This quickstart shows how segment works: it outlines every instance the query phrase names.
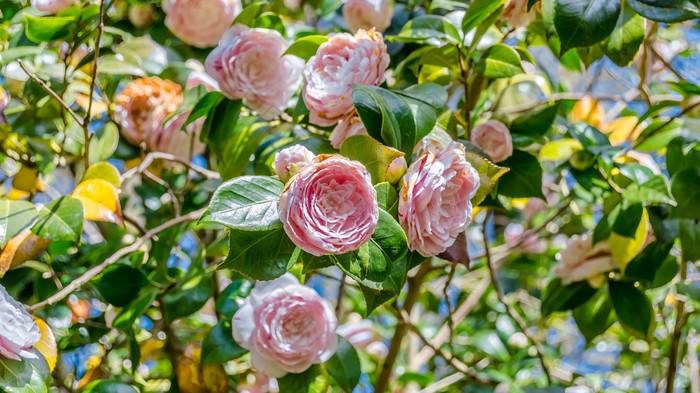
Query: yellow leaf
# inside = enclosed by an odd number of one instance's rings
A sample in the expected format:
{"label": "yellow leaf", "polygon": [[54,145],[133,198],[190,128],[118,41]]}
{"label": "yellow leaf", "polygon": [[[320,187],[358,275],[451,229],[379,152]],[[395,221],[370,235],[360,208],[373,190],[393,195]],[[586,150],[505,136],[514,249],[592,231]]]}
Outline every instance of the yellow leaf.
{"label": "yellow leaf", "polygon": [[600,129],[602,126],[602,122],[604,117],[604,113],[602,107],[597,100],[592,99],[590,95],[587,94],[575,104],[571,115],[571,119],[573,123],[581,122],[585,122],[596,128]]}
{"label": "yellow leaf", "polygon": [[36,235],[27,229],[9,240],[0,255],[0,277],[3,277],[6,272],[12,268],[20,265],[29,260],[35,259],[47,248],[50,242]]}
{"label": "yellow leaf", "polygon": [[617,145],[629,141],[635,140],[643,130],[641,125],[635,128],[638,121],[638,118],[634,116],[624,116],[626,117],[621,117],[602,127],[601,131],[607,134],[612,145]]}
{"label": "yellow leaf", "polygon": [[647,236],[648,228],[648,215],[646,209],[643,209],[642,217],[633,238],[622,236],[612,231],[609,239],[611,251],[613,258],[623,273],[628,263],[640,252],[644,245]]}
{"label": "yellow leaf", "polygon": [[45,358],[52,373],[57,363],[57,346],[55,338],[49,326],[42,319],[35,317],[34,320],[38,326],[41,334],[41,338],[34,346]]}
{"label": "yellow leaf", "polygon": [[548,142],[541,148],[539,156],[540,161],[558,161],[567,159],[576,151],[581,150],[584,148],[578,140],[571,138],[566,138]]}
{"label": "yellow leaf", "polygon": [[177,369],[177,375],[179,388],[182,393],[227,393],[230,388],[228,382],[228,377],[222,365],[218,364],[209,364],[200,369],[201,351],[201,347],[197,344],[189,343],[185,352],[178,362]]}
{"label": "yellow leaf", "polygon": [[102,179],[107,181],[118,188],[121,186],[120,172],[114,166],[105,161],[90,165],[84,174],[81,181],[85,181],[91,179]]}
{"label": "yellow leaf", "polygon": [[96,179],[89,179],[80,183],[73,192],[72,196],[82,202],[85,209],[85,218],[90,220],[112,222],[124,226],[120,203],[118,197],[118,191],[109,181],[95,178]]}
{"label": "yellow leaf", "polygon": [[31,168],[25,165],[23,165],[18,172],[14,176],[12,180],[12,186],[16,189],[30,193],[30,194],[42,189],[42,187],[38,179],[38,168]]}
{"label": "yellow leaf", "polygon": [[[91,117],[99,117],[103,114],[107,112],[107,105],[100,101],[93,99],[93,102],[91,110]],[[76,103],[82,108],[86,111],[89,104],[89,96],[85,94],[77,94],[76,97]]]}

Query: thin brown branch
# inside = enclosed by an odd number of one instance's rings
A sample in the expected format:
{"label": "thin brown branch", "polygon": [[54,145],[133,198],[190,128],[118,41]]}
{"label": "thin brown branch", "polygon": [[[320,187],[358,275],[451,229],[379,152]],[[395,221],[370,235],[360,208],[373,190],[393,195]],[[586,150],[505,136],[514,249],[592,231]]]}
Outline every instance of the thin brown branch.
{"label": "thin brown branch", "polygon": [[698,100],[691,104],[686,107],[678,114],[672,117],[662,125],[650,132],[637,139],[631,146],[624,151],[622,155],[626,154],[630,151],[635,149],[647,140],[661,131],[669,125],[674,121],[687,113],[700,106],[700,100]]}
{"label": "thin brown branch", "polygon": [[61,97],[42,80],[35,74],[28,70],[26,66],[23,61],[18,59],[17,61],[20,67],[28,76],[50,95],[59,102],[63,109],[65,109],[76,121],[80,126],[83,126],[83,121],[66,103]]}
{"label": "thin brown branch", "polygon": [[100,0],[99,16],[99,20],[97,34],[95,41],[94,58],[91,73],[91,78],[89,90],[89,99],[86,113],[82,123],[85,138],[84,155],[86,169],[90,165],[89,158],[89,144],[90,140],[89,129],[89,125],[92,114],[92,109],[94,98],[94,91],[97,79],[97,72],[100,49],[100,44],[104,29],[104,6],[105,0]]}
{"label": "thin brown branch", "polygon": [[486,224],[492,213],[489,211],[484,219],[484,222],[482,226],[482,231],[484,243],[484,251],[492,283],[500,302],[503,304],[507,312],[519,327],[522,332],[532,344],[535,349],[548,382],[551,386],[552,381],[550,373],[546,365],[544,357],[542,353],[542,349],[539,344],[527,331],[527,325],[520,315],[508,304],[498,282],[495,269],[491,260],[488,237],[487,238]]}
{"label": "thin brown branch", "polygon": [[171,187],[168,183],[158,177],[147,170],[144,170],[142,173],[145,177],[153,181],[164,188],[168,194],[170,198],[175,217],[180,217],[180,207],[178,199]]}
{"label": "thin brown branch", "polygon": [[[689,317],[689,313],[685,313],[685,302],[680,299],[676,301],[676,319],[671,341],[669,352],[669,361],[666,380],[666,393],[672,393],[674,390],[675,379],[677,371],[680,341],[682,330]],[[688,262],[684,257],[681,261],[680,272],[680,278],[682,282],[687,278]]]}
{"label": "thin brown branch", "polygon": [[197,219],[202,215],[205,209],[201,209],[189,213],[166,222],[150,230],[130,245],[118,250],[104,261],[98,265],[90,269],[67,285],[61,290],[47,299],[30,307],[29,311],[33,313],[47,306],[55,304],[69,296],[73,292],[79,289],[93,278],[97,276],[109,266],[115,263],[122,257],[138,250],[145,242],[161,232],[167,229],[185,222]]}
{"label": "thin brown branch", "polygon": [[201,175],[208,179],[220,179],[219,173],[197,166],[186,160],[167,153],[159,152],[151,152],[146,155],[139,166],[131,169],[121,175],[121,181],[123,182],[127,179],[137,174],[143,173],[154,161],[158,159],[167,161],[176,162]]}

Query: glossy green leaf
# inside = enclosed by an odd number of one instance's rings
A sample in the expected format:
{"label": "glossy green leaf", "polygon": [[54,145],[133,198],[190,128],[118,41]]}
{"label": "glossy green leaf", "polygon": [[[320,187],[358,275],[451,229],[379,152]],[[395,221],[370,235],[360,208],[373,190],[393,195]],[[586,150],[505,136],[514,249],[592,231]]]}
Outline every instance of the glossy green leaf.
{"label": "glossy green leaf", "polygon": [[85,393],[138,393],[138,390],[131,386],[120,382],[108,380],[96,380],[87,385],[83,391]]}
{"label": "glossy green leaf", "polygon": [[24,359],[20,361],[9,359],[0,355],[0,387],[7,393],[44,393],[48,392],[48,387],[47,382],[50,372],[48,364],[41,353],[36,349],[30,350],[36,357],[36,359]]}
{"label": "glossy green leaf", "polygon": [[616,0],[555,0],[554,23],[561,42],[561,54],[574,47],[583,47],[595,44],[603,40],[613,32],[619,17],[621,9],[621,2]]}
{"label": "glossy green leaf", "polygon": [[618,320],[624,328],[634,335],[644,339],[649,339],[654,328],[655,324],[653,307],[647,296],[631,282],[615,281],[609,281],[609,295]]}
{"label": "glossy green leaf", "polygon": [[250,281],[241,279],[242,280],[235,280],[217,295],[215,304],[216,310],[230,319],[239,308],[239,301],[246,297],[251,291],[253,286]]}
{"label": "glossy green leaf", "polygon": [[484,51],[482,57],[475,65],[474,70],[478,73],[490,79],[511,77],[520,74],[524,73],[519,55],[514,49],[503,44],[495,44]]}
{"label": "glossy green leaf", "polygon": [[146,284],[147,280],[143,272],[130,266],[118,264],[108,267],[102,274],[92,281],[106,302],[117,307],[123,307],[130,303],[138,294],[140,288]]}
{"label": "glossy green leaf", "polygon": [[51,241],[65,241],[78,242],[82,234],[83,223],[84,219],[84,211],[82,203],[78,200],[69,196],[64,196],[53,201],[45,206],[39,211],[37,220],[32,227],[32,232],[38,236]]}
{"label": "glossy green leaf", "polygon": [[386,180],[388,168],[394,160],[405,155],[403,152],[397,150],[383,145],[371,137],[366,135],[355,135],[346,139],[343,143],[340,150],[340,154],[346,157],[360,162],[367,168],[372,178],[372,183],[376,184]]}
{"label": "glossy green leaf", "polygon": [[293,373],[287,373],[284,377],[278,378],[278,384],[283,387],[285,393],[310,393],[315,391],[311,388],[320,382],[322,384],[325,380],[319,365],[313,365],[305,371],[297,374]]}
{"label": "glossy green leaf", "polygon": [[214,286],[211,275],[205,274],[200,274],[184,283],[182,286],[176,287],[167,292],[163,297],[167,319],[170,323],[175,320],[192,314],[201,309],[214,293]]}
{"label": "glossy green leaf", "polygon": [[625,276],[637,280],[646,281],[650,283],[654,281],[655,276],[671,250],[673,243],[663,243],[655,241],[645,247],[640,254],[635,257],[625,268]]}
{"label": "glossy green leaf", "polygon": [[671,209],[671,218],[688,218],[696,220],[700,219],[700,187],[697,186],[700,184],[700,168],[686,168],[676,173],[673,177],[671,183],[671,192],[678,205]]}
{"label": "glossy green leaf", "polygon": [[355,85],[352,94],[355,107],[369,135],[389,146],[402,151],[408,155],[412,153],[414,147],[417,142],[416,135],[416,128],[411,109],[407,103],[397,95],[385,89],[379,87],[360,85]]}
{"label": "glossy green leaf", "polygon": [[541,311],[543,317],[547,317],[552,313],[558,311],[564,311],[573,309],[584,303],[594,295],[596,291],[585,281],[581,281],[566,285],[562,285],[561,280],[558,278],[551,280],[543,292]]}
{"label": "glossy green leaf", "polygon": [[645,29],[645,24],[644,19],[640,16],[630,7],[626,2],[622,7],[616,26],[612,33],[602,44],[605,54],[616,64],[621,67],[627,67],[637,54],[644,39]]}
{"label": "glossy green leaf", "polygon": [[158,289],[151,286],[144,288],[138,293],[138,297],[126,306],[122,311],[115,319],[112,324],[115,327],[123,331],[127,331],[132,328],[135,321],[148,310],[154,301],[158,293]]}
{"label": "glossy green leaf", "polygon": [[480,350],[492,356],[500,361],[507,362],[510,358],[510,354],[505,345],[495,330],[480,330],[471,337],[474,345]]}
{"label": "glossy green leaf", "polygon": [[222,184],[215,192],[208,208],[199,221],[215,222],[231,228],[250,231],[261,231],[281,226],[277,209],[277,203],[284,187],[282,183],[277,180],[268,177],[254,176],[243,176]]}
{"label": "glossy green leaf", "polygon": [[468,151],[465,154],[465,158],[480,175],[480,186],[471,201],[474,206],[478,206],[492,190],[498,180],[509,171],[509,168],[502,167],[494,164],[475,153]]}
{"label": "glossy green leaf", "polygon": [[643,214],[643,207],[640,203],[629,206],[625,208],[621,208],[611,228],[616,233],[625,237],[634,238],[636,232]]}
{"label": "glossy green leaf", "polygon": [[0,199],[0,246],[4,246],[7,242],[21,232],[31,227],[34,223],[38,216],[38,212],[33,204],[27,201]]}
{"label": "glossy green leaf", "polygon": [[329,373],[345,392],[351,393],[355,387],[359,382],[362,372],[360,360],[356,350],[350,342],[342,336],[338,336],[338,345],[335,354],[324,364],[326,369]]}
{"label": "glossy green leaf", "polygon": [[99,179],[106,180],[117,188],[121,187],[121,180],[119,170],[108,162],[105,161],[93,163],[89,166],[83,175],[81,182],[91,179]]}
{"label": "glossy green leaf", "polygon": [[327,41],[329,37],[320,35],[311,35],[309,36],[305,36],[296,40],[285,52],[284,55],[294,55],[301,58],[305,61],[308,61],[311,57],[315,55],[320,45]]}
{"label": "glossy green leaf", "polygon": [[435,15],[423,15],[410,20],[404,26],[398,34],[397,39],[404,41],[422,41],[430,39],[438,39],[442,41],[454,44],[459,44],[461,40],[459,32],[455,26],[450,21],[443,17]]}
{"label": "glossy green leaf", "polygon": [[694,4],[690,1],[684,0],[656,1],[646,0],[626,0],[629,4],[637,13],[646,18],[654,21],[668,23],[679,22],[700,17],[700,13],[697,9],[697,4]]}
{"label": "glossy green leaf", "polygon": [[632,184],[626,188],[622,197],[631,203],[666,203],[672,205],[676,204],[670,193],[667,178],[661,175],[653,175],[650,179],[640,184]]}
{"label": "glossy green leaf", "polygon": [[692,220],[684,219],[679,221],[679,236],[682,249],[682,256],[686,261],[693,261],[700,260],[700,224]]}
{"label": "glossy green leaf", "polygon": [[77,18],[73,16],[47,16],[41,17],[33,16],[29,14],[25,14],[25,35],[32,41],[38,43],[67,38],[71,32],[71,28],[76,22]]}
{"label": "glossy green leaf", "polygon": [[398,201],[399,203],[398,194],[396,188],[387,182],[383,182],[375,185],[375,189],[377,193],[377,200],[379,207],[389,213],[392,217],[397,218],[398,212]]}
{"label": "glossy green leaf", "polygon": [[498,187],[498,193],[510,197],[518,198],[529,197],[535,197],[545,200],[544,196],[542,192],[542,168],[537,159],[532,155],[523,151],[515,150],[512,156],[498,164],[511,170],[501,176]]}
{"label": "glossy green leaf", "polygon": [[90,162],[93,163],[103,161],[111,157],[116,150],[119,142],[119,132],[117,126],[111,122],[107,122],[103,127],[95,132],[90,139],[90,147],[89,154]]}
{"label": "glossy green leaf", "polygon": [[286,234],[282,226],[268,230],[255,232],[235,229],[231,229],[229,235],[230,244],[229,253],[225,261],[217,269],[232,269],[254,280],[271,280],[281,276],[287,271],[288,266],[295,262],[299,253],[296,247]]}
{"label": "glossy green leaf", "polygon": [[212,364],[221,364],[240,357],[249,351],[237,344],[233,338],[231,320],[225,319],[218,322],[206,335],[202,342],[201,365]]}
{"label": "glossy green leaf", "polygon": [[478,26],[488,19],[490,15],[494,13],[502,4],[503,0],[475,0],[470,3],[465,13],[465,15],[462,21],[462,31],[466,33]]}
{"label": "glossy green leaf", "polygon": [[613,311],[613,307],[608,296],[608,291],[601,289],[596,292],[596,294],[583,304],[574,309],[573,314],[574,319],[580,331],[589,344],[594,338],[603,333],[615,322],[615,315]]}

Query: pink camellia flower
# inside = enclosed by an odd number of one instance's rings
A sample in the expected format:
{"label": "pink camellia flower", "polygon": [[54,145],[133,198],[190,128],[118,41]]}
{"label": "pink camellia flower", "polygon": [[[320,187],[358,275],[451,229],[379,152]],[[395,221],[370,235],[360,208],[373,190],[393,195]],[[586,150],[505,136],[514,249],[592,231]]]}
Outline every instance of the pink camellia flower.
{"label": "pink camellia flower", "polygon": [[10,296],[3,286],[0,285],[0,355],[13,360],[21,360],[22,357],[29,358],[35,358],[35,355],[31,351],[32,347],[41,339],[41,334],[39,328],[32,318],[32,316],[25,310],[24,306]]}
{"label": "pink camellia flower", "polygon": [[359,314],[354,313],[350,315],[348,322],[338,327],[336,333],[345,338],[355,347],[360,350],[363,350],[372,355],[379,358],[385,358],[389,348],[381,340],[379,336],[374,329],[371,321],[361,318]]}
{"label": "pink camellia flower", "polygon": [[207,74],[203,72],[197,71],[192,71],[188,76],[186,84],[186,88],[191,88],[195,87],[199,85],[204,85],[207,91],[211,92],[220,90],[219,86],[217,81]]}
{"label": "pink camellia flower", "polygon": [[559,257],[560,263],[556,265],[552,268],[552,272],[559,277],[564,285],[583,280],[594,280],[603,273],[616,269],[617,266],[611,254],[609,242],[607,240],[597,243],[594,247],[592,243],[593,239],[591,234],[587,234],[582,236],[572,236],[568,241],[565,249],[560,252]]}
{"label": "pink camellia flower", "polygon": [[33,7],[40,11],[52,14],[56,14],[68,8],[73,4],[73,0],[32,0],[31,3]]}
{"label": "pink camellia flower", "polygon": [[450,142],[443,150],[438,149],[435,144],[427,144],[422,154],[409,168],[403,179],[398,208],[399,221],[407,236],[410,250],[415,250],[425,257],[439,255],[453,244],[458,234],[464,231],[471,221],[472,206],[470,201],[480,186],[479,173],[465,160],[464,146],[456,142]]}
{"label": "pink camellia flower", "polygon": [[[506,244],[511,248],[515,247],[525,231],[524,227],[520,224],[516,223],[509,223],[504,230],[504,236]],[[546,251],[546,244],[538,238],[536,234],[530,234],[521,242],[520,247],[523,251],[530,253],[540,253]]]}
{"label": "pink camellia flower", "polygon": [[278,210],[286,233],[295,244],[305,251],[317,256],[328,254],[341,254],[357,249],[369,240],[377,224],[379,215],[376,192],[371,182],[370,174],[362,164],[338,155],[318,155],[313,162],[305,167],[287,183],[278,203]]}
{"label": "pink camellia flower", "polygon": [[381,34],[373,30],[366,31],[361,29],[354,36],[347,33],[339,33],[331,35],[329,40],[320,46],[315,56],[311,57],[304,70],[305,82],[303,93],[304,102],[309,110],[310,121],[320,126],[330,126],[349,115],[354,108],[352,97],[353,84],[379,86],[385,79],[384,74],[389,62],[389,56]]}
{"label": "pink camellia flower", "polygon": [[249,28],[243,25],[237,24],[227,31],[219,44],[208,56],[205,63],[206,71],[219,83],[222,93],[232,99],[245,98],[249,106],[259,112],[261,116],[269,119],[279,114],[284,108],[301,83],[301,72],[303,68],[303,60],[293,55],[281,56],[287,50],[287,43],[278,31],[260,28]]}
{"label": "pink camellia flower", "polygon": [[332,305],[313,290],[303,285],[289,272],[275,280],[263,282],[258,281],[248,297],[233,317],[233,337],[238,344],[249,350],[253,368],[275,378],[279,378],[289,373],[301,373],[313,364],[325,362],[335,353],[338,340],[335,333],[337,322]]}
{"label": "pink camellia flower", "polygon": [[382,32],[390,26],[394,11],[393,7],[389,0],[343,0],[343,14],[349,30],[354,33],[360,29],[368,30],[373,28],[380,32]]}
{"label": "pink camellia flower", "polygon": [[475,144],[485,151],[491,158],[495,162],[500,162],[511,156],[513,152],[512,140],[510,132],[504,124],[496,120],[489,120],[478,125],[471,131],[470,138],[471,142]]}
{"label": "pink camellia flower", "polygon": [[351,136],[358,135],[369,135],[357,112],[353,111],[335,127],[330,136],[330,143],[334,148],[339,149],[344,141]]}
{"label": "pink camellia flower", "polygon": [[293,145],[293,146],[283,149],[275,155],[272,165],[275,172],[281,181],[286,182],[295,174],[300,172],[305,167],[313,161],[316,155],[301,145]]}
{"label": "pink camellia flower", "polygon": [[541,9],[541,4],[537,2],[528,13],[527,9],[528,0],[510,0],[510,1],[505,8],[501,16],[501,19],[507,22],[510,27],[525,27],[531,23],[536,17],[536,10]]}
{"label": "pink camellia flower", "polygon": [[181,39],[188,44],[202,48],[215,46],[229,28],[236,17],[242,10],[240,0],[164,0],[162,4],[163,8],[166,13],[165,24],[175,36]]}
{"label": "pink camellia flower", "polygon": [[9,103],[10,98],[9,93],[7,93],[1,86],[0,88],[0,123],[7,124],[7,121],[4,113]]}

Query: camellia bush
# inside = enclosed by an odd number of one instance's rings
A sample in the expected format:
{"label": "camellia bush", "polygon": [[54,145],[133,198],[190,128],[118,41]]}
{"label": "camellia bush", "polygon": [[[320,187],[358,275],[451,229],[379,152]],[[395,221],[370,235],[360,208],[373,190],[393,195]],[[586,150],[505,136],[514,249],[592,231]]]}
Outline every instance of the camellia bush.
{"label": "camellia bush", "polygon": [[700,4],[697,0],[242,0],[0,0],[0,393],[422,392],[546,393],[623,392],[700,392]]}

